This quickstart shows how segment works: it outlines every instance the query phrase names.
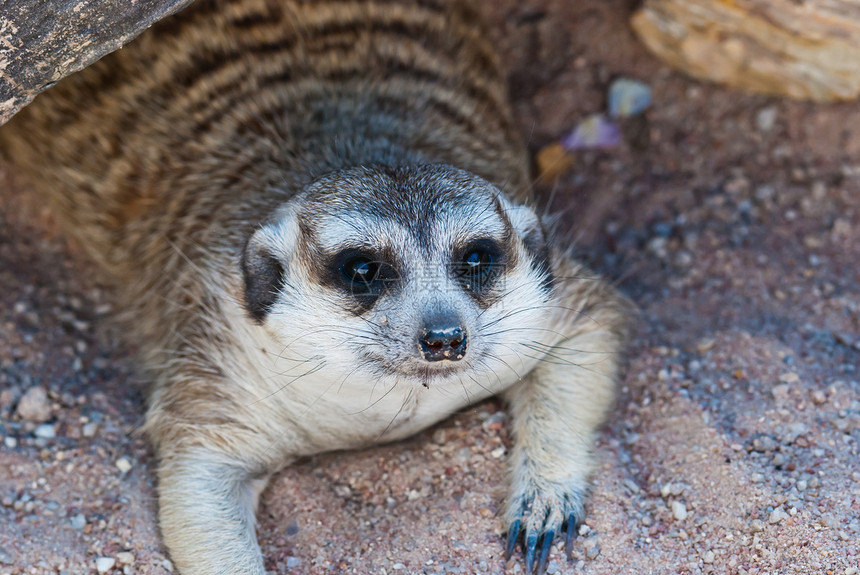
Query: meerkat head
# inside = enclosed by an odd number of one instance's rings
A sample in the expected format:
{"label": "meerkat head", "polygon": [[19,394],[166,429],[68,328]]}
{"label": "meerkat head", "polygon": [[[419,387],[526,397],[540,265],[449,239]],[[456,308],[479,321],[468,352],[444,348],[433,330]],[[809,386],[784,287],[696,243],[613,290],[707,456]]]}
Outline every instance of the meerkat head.
{"label": "meerkat head", "polygon": [[510,369],[516,373],[516,366],[532,353],[523,343],[531,341],[544,323],[553,283],[545,235],[538,217],[531,208],[512,204],[494,185],[472,174],[445,166],[355,168],[323,176],[279,209],[274,218],[255,232],[247,243],[242,262],[247,313],[294,354],[335,364],[346,374],[411,378],[426,386],[445,378]]}

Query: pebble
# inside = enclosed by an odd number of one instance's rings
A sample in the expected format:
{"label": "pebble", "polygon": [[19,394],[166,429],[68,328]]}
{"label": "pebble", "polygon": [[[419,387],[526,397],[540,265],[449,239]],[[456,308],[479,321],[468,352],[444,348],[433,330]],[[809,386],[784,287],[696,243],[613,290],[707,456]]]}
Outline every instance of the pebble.
{"label": "pebble", "polygon": [[761,453],[773,450],[777,447],[776,441],[772,438],[768,436],[761,436],[763,437],[756,438],[753,442],[753,450]]}
{"label": "pebble", "polygon": [[778,111],[775,106],[768,106],[758,111],[756,115],[756,125],[759,130],[763,132],[768,132],[772,130],[776,122]]}
{"label": "pebble", "polygon": [[541,149],[535,156],[535,161],[539,177],[543,182],[551,184],[563,175],[574,166],[574,159],[562,145],[558,143],[554,143]]}
{"label": "pebble", "polygon": [[78,530],[82,529],[86,526],[87,522],[86,517],[80,513],[75,515],[70,519],[70,523],[73,528]]}
{"label": "pebble", "polygon": [[809,428],[805,423],[796,423],[790,424],[780,433],[780,441],[784,444],[792,444],[800,437],[809,433]]}
{"label": "pebble", "polygon": [[9,449],[14,449],[16,448],[18,443],[16,438],[14,437],[8,436],[4,438],[4,445]]}
{"label": "pebble", "polygon": [[767,201],[773,198],[775,194],[775,190],[774,186],[767,184],[763,184],[757,188],[754,195],[756,199],[762,202]]}
{"label": "pebble", "polygon": [[764,531],[764,524],[761,520],[755,519],[750,522],[750,528],[751,532],[756,533]]}
{"label": "pebble", "polygon": [[671,505],[672,514],[677,521],[682,521],[686,519],[688,515],[687,509],[684,503],[677,501],[673,501]]}
{"label": "pebble", "polygon": [[35,423],[41,423],[47,421],[51,416],[51,408],[46,389],[41,386],[30,387],[21,398],[18,404],[17,412],[21,419]]}
{"label": "pebble", "polygon": [[109,557],[97,557],[96,560],[96,568],[99,573],[105,573],[111,570],[114,566],[116,562],[115,558]]}
{"label": "pebble", "polygon": [[623,118],[638,115],[645,111],[652,104],[651,90],[648,85],[638,80],[627,78],[617,78],[610,86],[608,96],[608,110],[611,118]]}
{"label": "pebble", "polygon": [[87,438],[91,438],[95,436],[98,429],[98,423],[90,422],[85,424],[82,428],[82,435]]}
{"label": "pebble", "polygon": [[116,554],[117,561],[122,565],[133,565],[135,561],[135,557],[133,553],[129,552],[120,552]]}
{"label": "pebble", "polygon": [[121,457],[115,462],[115,466],[118,468],[121,473],[126,473],[132,469],[132,465],[130,461],[125,457]]}
{"label": "pebble", "polygon": [[596,559],[600,553],[600,548],[596,541],[590,545],[586,546],[585,551],[586,558],[590,560]]}
{"label": "pebble", "polygon": [[776,507],[771,513],[768,520],[772,524],[777,524],[790,516],[780,507]]}
{"label": "pebble", "polygon": [[561,141],[561,145],[568,150],[611,148],[619,146],[621,142],[621,134],[618,127],[599,113],[588,117],[577,125],[575,129]]}
{"label": "pebble", "polygon": [[844,575],[857,575],[858,571],[858,569],[854,567],[845,568]]}
{"label": "pebble", "polygon": [[787,372],[782,374],[778,378],[780,382],[785,383],[795,383],[799,382],[799,377],[797,373],[791,372]]}
{"label": "pebble", "polygon": [[791,387],[787,384],[780,384],[774,386],[771,390],[771,394],[773,395],[774,399],[781,402],[785,402],[789,399],[790,391]]}
{"label": "pebble", "polygon": [[676,496],[682,495],[685,490],[685,485],[681,483],[667,483],[662,486],[660,491],[663,498],[666,498],[671,495]]}
{"label": "pebble", "polygon": [[286,567],[289,568],[293,568],[297,567],[301,565],[302,561],[300,558],[292,556],[286,558]]}
{"label": "pebble", "polygon": [[846,236],[850,235],[852,227],[849,219],[843,218],[837,218],[833,224],[832,231],[834,235],[841,236]]}
{"label": "pebble", "polygon": [[704,353],[710,350],[714,347],[715,343],[715,339],[705,339],[700,341],[697,345],[697,349],[700,353]]}
{"label": "pebble", "polygon": [[42,424],[37,427],[34,431],[34,435],[39,438],[46,439],[52,439],[56,437],[56,432],[53,424]]}
{"label": "pebble", "polygon": [[702,555],[702,559],[703,563],[707,564],[711,564],[714,562],[715,558],[715,554],[712,550],[708,550]]}

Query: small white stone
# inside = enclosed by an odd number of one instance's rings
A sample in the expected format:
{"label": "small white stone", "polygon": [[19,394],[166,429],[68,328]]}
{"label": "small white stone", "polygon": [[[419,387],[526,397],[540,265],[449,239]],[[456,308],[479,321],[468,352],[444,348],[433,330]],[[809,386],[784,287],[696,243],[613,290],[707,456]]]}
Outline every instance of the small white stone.
{"label": "small white stone", "polygon": [[116,562],[115,558],[109,557],[98,557],[96,560],[96,568],[99,573],[106,573],[111,570],[114,566]]}
{"label": "small white stone", "polygon": [[9,436],[8,436],[4,438],[4,445],[9,449],[14,449],[16,448],[18,443],[16,438]]}
{"label": "small white stone", "polygon": [[37,427],[34,431],[34,435],[39,438],[46,439],[51,439],[55,438],[56,434],[55,427],[51,424],[42,424]]}
{"label": "small white stone", "polygon": [[82,428],[82,435],[87,438],[90,438],[95,436],[99,425],[93,422],[90,422],[85,424]]}
{"label": "small white stone", "polygon": [[781,522],[783,520],[788,518],[790,516],[780,507],[776,507],[771,513],[769,519],[769,523],[774,524]]}
{"label": "small white stone", "polygon": [[771,106],[760,109],[756,115],[756,125],[759,130],[765,132],[772,130],[776,122],[778,111],[776,107]]}
{"label": "small white stone", "polygon": [[405,569],[405,565],[401,563],[395,563],[392,567],[392,569],[397,570],[401,570]]}
{"label": "small white stone", "polygon": [[119,563],[123,565],[130,565],[134,564],[135,560],[135,556],[130,552],[120,552],[116,554],[116,558]]}
{"label": "small white stone", "polygon": [[845,569],[844,574],[845,575],[857,575],[858,571],[858,569],[854,567],[849,567]]}
{"label": "small white stone", "polygon": [[707,564],[711,564],[714,562],[715,558],[715,554],[712,550],[708,550],[702,555],[702,559],[703,563]]}
{"label": "small white stone", "polygon": [[79,530],[84,528],[87,523],[86,518],[83,514],[79,513],[71,517],[70,521],[72,528]]}
{"label": "small white stone", "polygon": [[132,465],[130,461],[125,457],[120,457],[115,463],[116,467],[120,470],[121,473],[126,473],[132,469]]}
{"label": "small white stone", "polygon": [[686,519],[688,515],[686,507],[684,503],[677,501],[673,501],[671,505],[672,513],[675,519],[679,521],[682,521]]}
{"label": "small white stone", "polygon": [[490,455],[494,458],[498,459],[504,456],[506,450],[504,446],[501,446],[491,451]]}
{"label": "small white stone", "polygon": [[174,571],[174,567],[172,563],[169,559],[163,559],[161,563],[164,569],[171,573]]}

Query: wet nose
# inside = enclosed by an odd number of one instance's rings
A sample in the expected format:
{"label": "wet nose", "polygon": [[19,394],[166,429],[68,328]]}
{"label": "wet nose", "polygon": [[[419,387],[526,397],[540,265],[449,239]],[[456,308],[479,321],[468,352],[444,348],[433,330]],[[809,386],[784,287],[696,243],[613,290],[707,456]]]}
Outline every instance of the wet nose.
{"label": "wet nose", "polygon": [[433,362],[442,360],[457,361],[465,356],[467,341],[466,331],[456,322],[446,322],[427,325],[418,337],[423,358],[427,361]]}

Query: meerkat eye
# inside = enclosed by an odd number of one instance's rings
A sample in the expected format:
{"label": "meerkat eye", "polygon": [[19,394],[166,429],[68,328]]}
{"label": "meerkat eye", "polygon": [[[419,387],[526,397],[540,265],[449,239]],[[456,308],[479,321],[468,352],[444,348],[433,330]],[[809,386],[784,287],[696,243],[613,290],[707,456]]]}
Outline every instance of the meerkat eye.
{"label": "meerkat eye", "polygon": [[354,284],[368,284],[374,282],[379,278],[380,266],[378,262],[375,262],[369,258],[364,256],[360,256],[351,259],[344,263],[342,269],[342,273],[348,281]]}
{"label": "meerkat eye", "polygon": [[454,261],[455,274],[467,289],[474,291],[480,291],[488,285],[501,270],[501,252],[494,242],[487,239],[473,243],[463,250],[459,259]]}
{"label": "meerkat eye", "polygon": [[465,273],[474,277],[481,277],[485,276],[490,272],[493,261],[493,255],[488,251],[481,249],[475,249],[467,253],[463,259],[463,268]]}

